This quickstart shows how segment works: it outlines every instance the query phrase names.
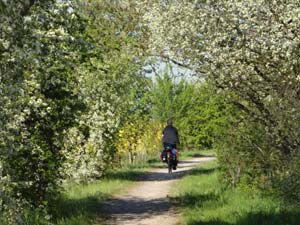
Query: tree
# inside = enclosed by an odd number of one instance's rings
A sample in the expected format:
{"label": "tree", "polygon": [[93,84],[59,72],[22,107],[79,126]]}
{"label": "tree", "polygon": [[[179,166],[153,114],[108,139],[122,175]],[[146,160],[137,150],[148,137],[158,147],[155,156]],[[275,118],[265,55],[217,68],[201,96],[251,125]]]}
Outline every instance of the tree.
{"label": "tree", "polygon": [[267,144],[251,142],[256,151],[262,150],[267,162],[271,160],[267,153],[271,146],[272,153],[279,156],[280,160],[273,169],[278,171],[277,177],[281,177],[291,172],[290,162],[299,157],[299,123],[299,78],[299,29],[297,28],[299,19],[299,1],[268,1],[264,0],[251,2],[245,1],[186,1],[157,1],[145,2],[141,5],[148,7],[144,17],[150,33],[149,51],[151,55],[159,55],[192,69],[200,75],[205,76],[213,82],[215,86],[230,96],[235,95],[233,103],[248,114],[249,123],[255,123],[260,127]]}
{"label": "tree", "polygon": [[186,84],[186,87],[179,97],[178,106],[183,108],[178,115],[178,119],[179,123],[178,126],[181,131],[181,135],[185,140],[187,148],[205,148],[209,149],[213,148],[217,141],[219,139],[223,136],[225,131],[231,126],[232,119],[238,111],[231,103],[229,103],[225,97],[216,93],[216,89],[209,83],[205,82],[193,84]]}
{"label": "tree", "polygon": [[0,67],[1,119],[0,143],[1,183],[1,206],[0,210],[3,217],[1,222],[10,224],[23,223],[28,212],[33,212],[32,215],[41,213],[45,216],[52,207],[57,196],[61,174],[59,169],[64,159],[60,151],[63,145],[63,136],[66,129],[76,123],[75,118],[84,108],[82,102],[75,93],[77,81],[72,72],[76,63],[80,63],[81,57],[80,51],[84,48],[84,43],[81,43],[81,31],[84,30],[83,21],[74,13],[75,7],[70,1],[36,1],[32,0],[23,2],[19,1],[1,1],[0,5],[1,15]]}
{"label": "tree", "polygon": [[139,37],[137,22],[138,15],[130,1],[115,1],[113,5],[108,1],[75,2],[66,0],[60,1],[31,1],[0,1],[1,18],[0,57],[0,101],[1,105],[0,114],[0,182],[1,186],[0,199],[0,222],[7,224],[35,223],[39,224],[48,223],[55,210],[55,202],[59,196],[61,188],[61,182],[68,177],[79,181],[99,178],[114,153],[114,141],[120,122],[127,112],[133,101],[131,90],[138,87],[143,78],[139,71],[143,60],[139,57]]}
{"label": "tree", "polygon": [[142,58],[137,58],[139,51],[139,35],[137,25],[137,19],[138,15],[132,6],[124,1],[115,1],[113,2],[104,0],[102,1],[80,1],[82,15],[87,21],[85,37],[89,44],[89,50],[85,56],[87,60],[75,69],[79,82],[78,94],[84,102],[86,106],[86,110],[77,119],[80,125],[76,127],[72,127],[65,137],[66,145],[64,150],[67,160],[64,166],[66,172],[69,178],[78,182],[87,182],[102,176],[103,172],[110,166],[116,152],[116,143],[118,131],[126,121],[127,117],[131,108],[133,108],[136,102],[136,93],[143,89],[144,78],[141,72]]}
{"label": "tree", "polygon": [[[289,125],[287,130],[279,125],[288,123],[285,111],[294,109],[298,107],[296,99],[298,94],[298,70],[297,31],[295,25],[297,20],[299,3],[293,2],[289,4],[279,1],[275,4],[269,1],[263,1],[252,3],[241,3],[237,1],[224,1],[220,2],[208,1],[173,1],[172,3],[164,4],[157,2],[151,3],[153,8],[149,10],[145,17],[149,22],[149,29],[152,35],[151,47],[158,50],[171,49],[158,53],[186,62],[197,71],[206,75],[214,81],[217,87],[224,89],[229,89],[239,95],[243,101],[239,101],[240,107],[252,114],[255,118],[265,124],[269,129],[269,134],[276,137],[278,147],[285,153],[291,152],[292,145],[298,145],[294,136],[297,132],[293,125]],[[293,120],[297,114],[293,113]],[[182,13],[177,14],[180,8]],[[157,16],[157,19],[149,20]],[[163,29],[168,27],[172,29]]]}
{"label": "tree", "polygon": [[185,149],[197,147],[212,148],[216,138],[221,136],[222,132],[228,127],[230,118],[234,113],[234,107],[228,102],[226,100],[224,96],[218,96],[214,87],[210,84],[204,81],[199,80],[195,82],[190,81],[186,79],[177,80],[171,69],[166,69],[161,75],[157,74],[150,93],[152,106],[151,111],[153,118],[163,124],[171,117],[174,121],[176,126],[179,130],[181,143]]}
{"label": "tree", "polygon": [[177,95],[176,94],[176,85],[174,84],[174,80],[175,78],[170,69],[166,68],[164,72],[161,73],[163,74],[156,73],[155,80],[153,81],[153,85],[150,91],[151,93],[150,97],[151,107],[151,113],[153,116],[153,118],[161,122],[162,123],[166,123],[167,120],[175,116],[176,112],[175,100]]}

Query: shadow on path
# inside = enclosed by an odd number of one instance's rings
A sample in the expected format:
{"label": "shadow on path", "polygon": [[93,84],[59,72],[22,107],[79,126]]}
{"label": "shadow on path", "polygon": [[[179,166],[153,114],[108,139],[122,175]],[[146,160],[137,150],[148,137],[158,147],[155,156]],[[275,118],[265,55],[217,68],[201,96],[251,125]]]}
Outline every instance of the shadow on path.
{"label": "shadow on path", "polygon": [[113,215],[119,217],[121,216],[123,220],[124,219],[128,220],[132,219],[136,219],[139,215],[143,215],[143,218],[152,216],[161,214],[161,213],[169,211],[171,206],[170,205],[168,199],[164,198],[146,200],[142,198],[132,197],[131,198],[121,199],[113,199],[103,204],[103,208],[102,213],[107,216],[105,218],[109,218],[109,215]]}
{"label": "shadow on path", "polygon": [[[191,175],[197,175],[213,173],[215,169],[205,169],[201,168],[193,170],[190,169],[193,169],[189,166],[179,166],[178,169],[178,171],[173,171],[172,175],[167,173],[167,168],[165,168],[166,172],[149,172],[149,173],[144,175],[137,179],[137,181],[160,181],[175,180],[180,179],[184,176],[188,174]],[[187,170],[183,170],[181,171],[182,168],[188,169]]]}
{"label": "shadow on path", "polygon": [[202,159],[184,160],[179,162],[178,169],[169,174],[166,167],[162,169],[156,169],[137,178],[138,184],[130,189],[126,193],[106,201],[101,208],[102,219],[101,224],[105,224],[110,225],[114,224],[119,225],[130,224],[134,225],[143,224],[156,224],[163,223],[164,225],[177,224],[178,216],[171,203],[168,194],[172,185],[175,180],[179,179],[188,174],[191,173],[195,175],[212,173],[213,169],[198,168],[193,171],[194,168],[205,161],[211,160],[214,158],[200,158]]}
{"label": "shadow on path", "polygon": [[[191,174],[196,175],[212,173],[215,169],[205,169],[201,168],[193,170],[192,169],[199,164],[199,161],[193,161],[183,160],[178,162],[177,170],[173,170],[173,174],[168,174],[168,170],[167,165],[162,163],[162,168],[158,169],[156,169],[150,172],[132,171],[119,171],[112,174],[111,174],[110,178],[126,180],[143,182],[148,181],[163,181],[180,179],[181,178],[187,174]],[[209,158],[213,159],[216,157],[206,157]]]}
{"label": "shadow on path", "polygon": [[188,154],[189,157],[196,158],[210,157],[214,158],[217,156],[212,154],[211,155],[207,155],[199,153],[194,153],[192,154]]}

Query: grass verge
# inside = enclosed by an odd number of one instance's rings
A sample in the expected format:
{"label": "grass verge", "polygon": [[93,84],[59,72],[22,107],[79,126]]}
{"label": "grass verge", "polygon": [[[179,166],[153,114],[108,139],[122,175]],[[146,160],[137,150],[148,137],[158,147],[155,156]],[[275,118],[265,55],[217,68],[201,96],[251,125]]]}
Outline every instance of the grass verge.
{"label": "grass verge", "polygon": [[173,199],[175,203],[183,213],[183,218],[186,225],[299,225],[300,217],[300,209],[294,208],[285,208],[277,201],[269,197],[264,196],[243,191],[233,191],[220,182],[216,162],[210,162],[199,167],[193,170],[191,174],[180,180],[174,189]]}
{"label": "grass verge", "polygon": [[196,150],[190,149],[192,150],[180,151],[179,153],[180,158],[185,159],[193,157],[215,157],[216,155],[216,151],[212,149],[202,150]]}

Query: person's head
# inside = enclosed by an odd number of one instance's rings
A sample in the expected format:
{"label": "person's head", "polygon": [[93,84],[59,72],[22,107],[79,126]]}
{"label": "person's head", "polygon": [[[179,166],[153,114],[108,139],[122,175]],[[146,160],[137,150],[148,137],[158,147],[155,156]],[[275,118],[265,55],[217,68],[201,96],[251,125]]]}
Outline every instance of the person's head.
{"label": "person's head", "polygon": [[173,125],[173,123],[172,119],[168,119],[167,121],[167,125]]}

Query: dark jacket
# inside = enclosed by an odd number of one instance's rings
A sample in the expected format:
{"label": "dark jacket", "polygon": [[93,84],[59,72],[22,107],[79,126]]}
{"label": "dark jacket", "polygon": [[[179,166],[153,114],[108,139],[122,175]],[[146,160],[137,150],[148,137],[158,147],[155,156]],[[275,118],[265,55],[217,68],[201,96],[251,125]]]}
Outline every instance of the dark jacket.
{"label": "dark jacket", "polygon": [[179,137],[177,129],[171,125],[169,125],[165,127],[163,131],[163,135],[162,142],[164,143],[173,144],[177,144],[181,143],[179,141]]}

